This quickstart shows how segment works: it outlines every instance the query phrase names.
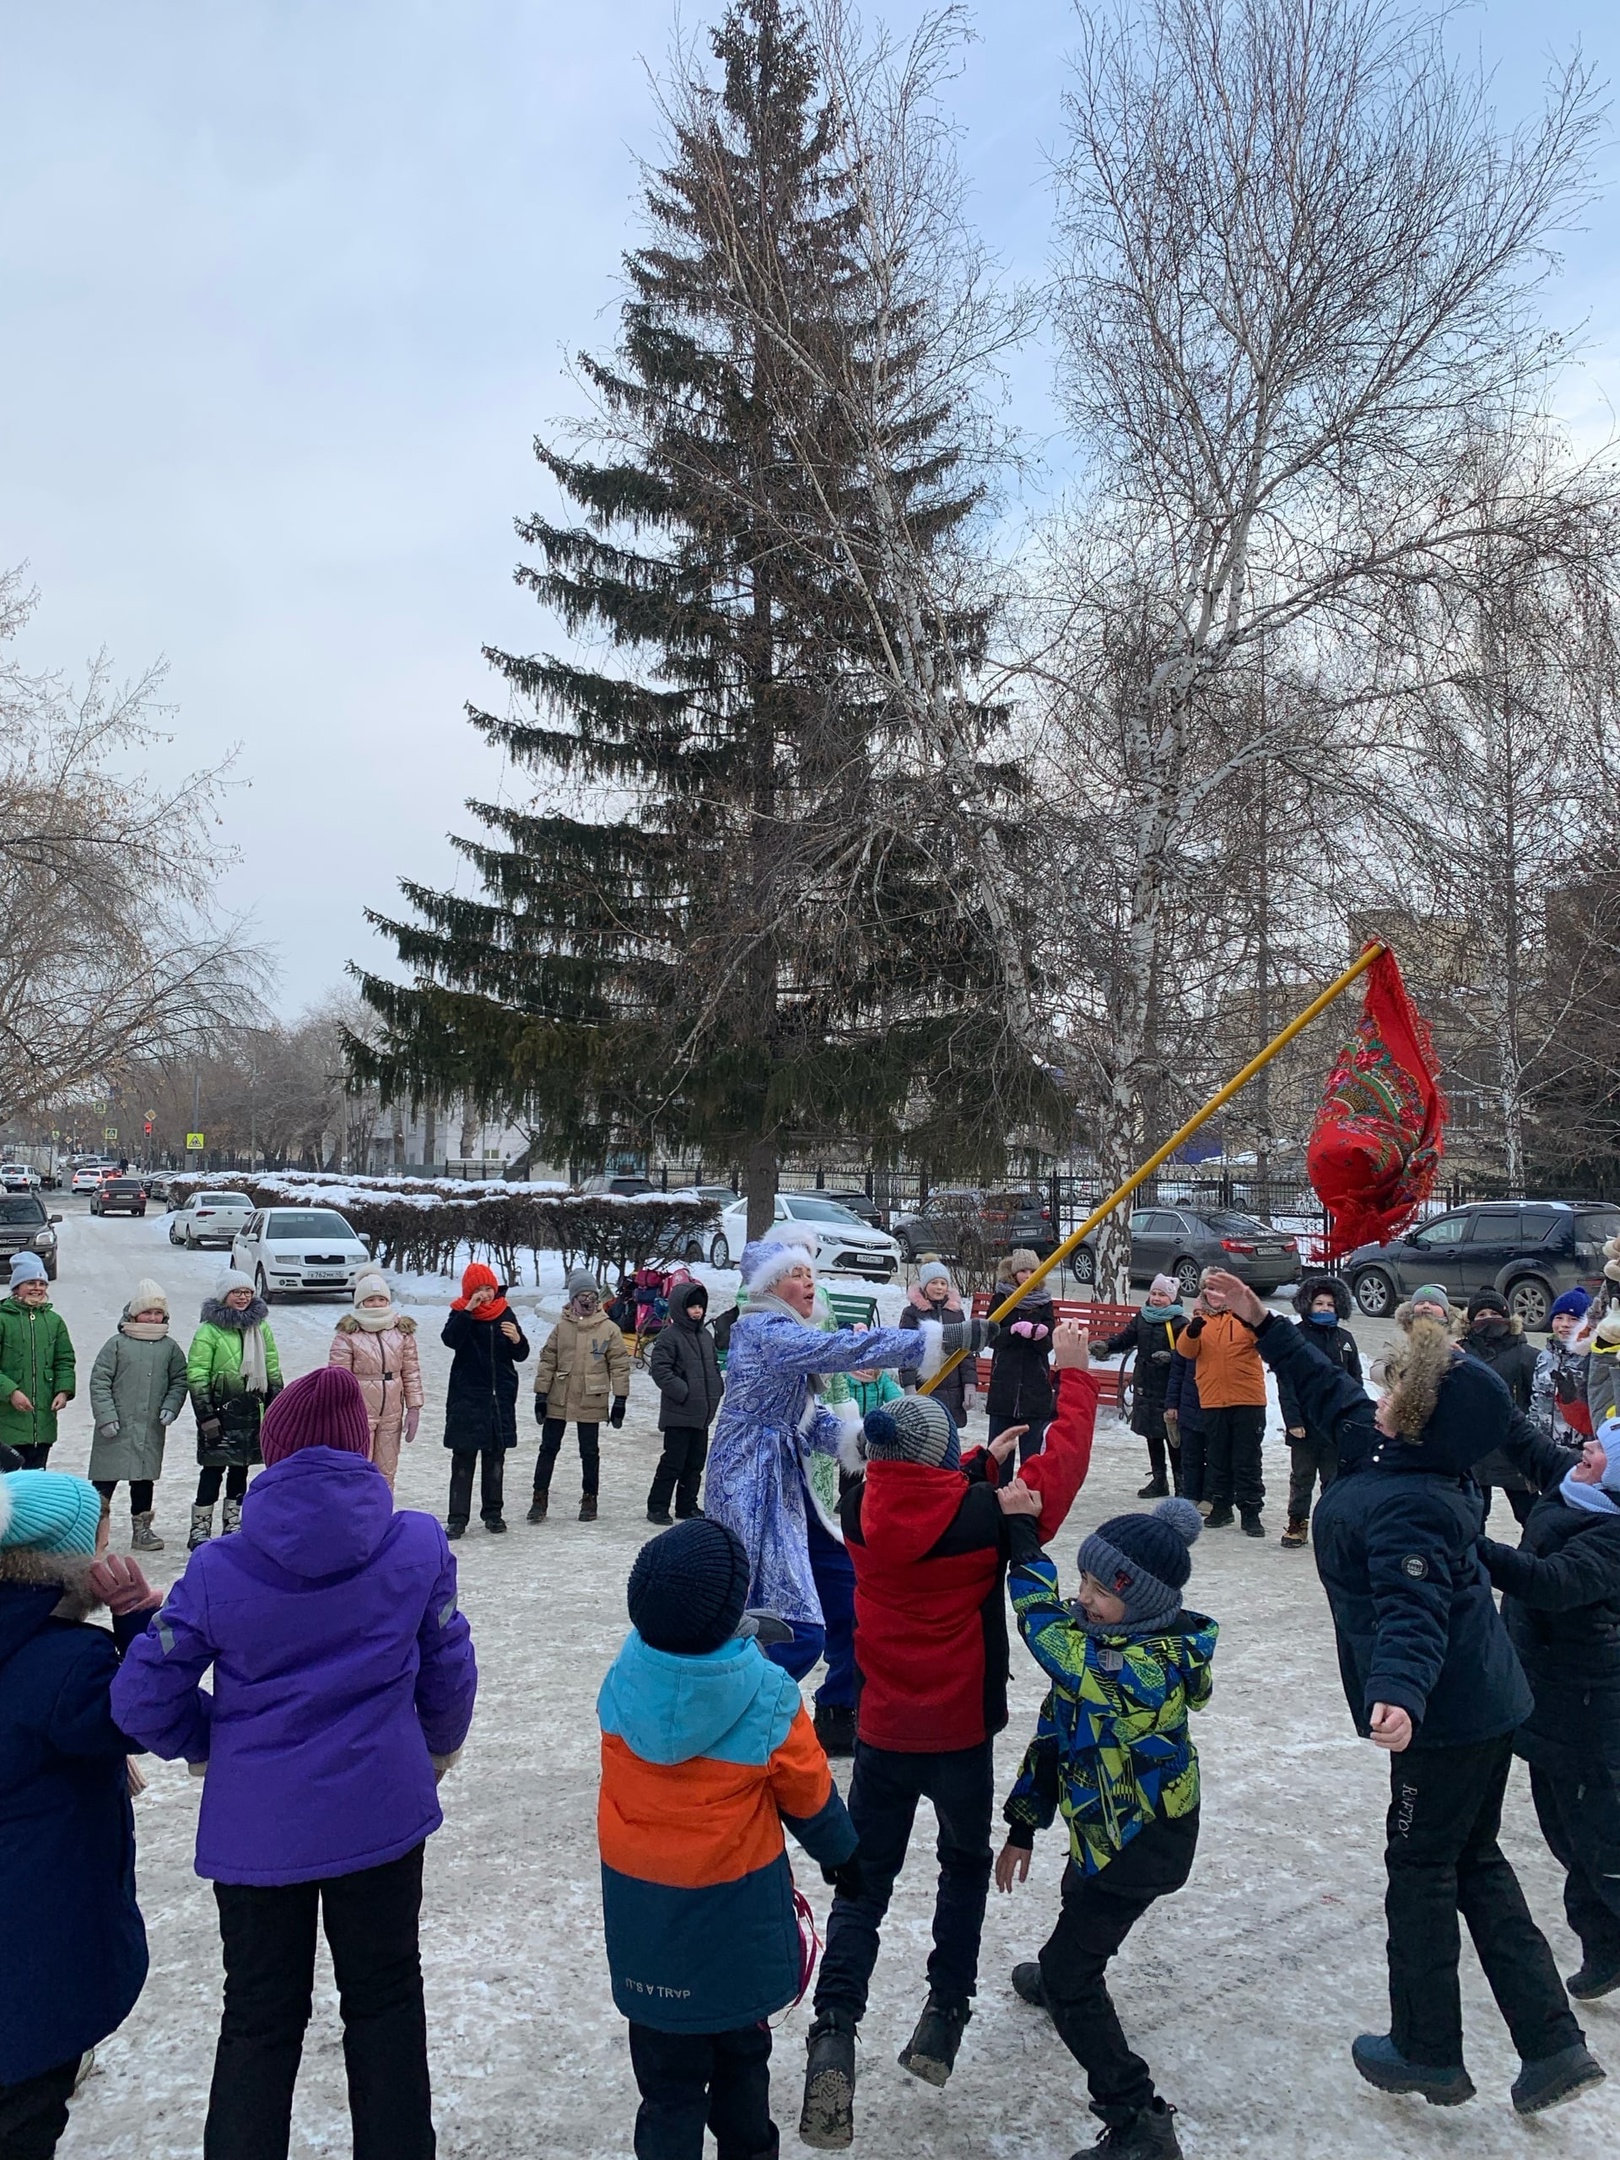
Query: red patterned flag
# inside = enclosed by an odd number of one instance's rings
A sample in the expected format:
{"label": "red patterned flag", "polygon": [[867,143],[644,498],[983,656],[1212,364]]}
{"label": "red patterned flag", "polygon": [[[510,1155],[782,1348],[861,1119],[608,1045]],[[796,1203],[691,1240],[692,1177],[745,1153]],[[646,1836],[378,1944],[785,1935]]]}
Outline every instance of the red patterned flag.
{"label": "red patterned flag", "polygon": [[1341,1049],[1315,1120],[1307,1152],[1308,1176],[1331,1221],[1324,1257],[1334,1259],[1365,1242],[1386,1242],[1407,1226],[1431,1192],[1441,1160],[1447,1106],[1439,1086],[1430,1030],[1412,1004],[1393,952],[1385,948],[1367,971],[1363,1014],[1354,1033]]}

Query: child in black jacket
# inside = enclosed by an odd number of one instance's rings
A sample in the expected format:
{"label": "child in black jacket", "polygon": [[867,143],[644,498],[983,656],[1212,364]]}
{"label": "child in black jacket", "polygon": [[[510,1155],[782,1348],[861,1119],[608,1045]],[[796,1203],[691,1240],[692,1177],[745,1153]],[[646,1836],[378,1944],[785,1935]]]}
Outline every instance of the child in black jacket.
{"label": "child in black jacket", "polygon": [[[1305,1547],[1313,1499],[1318,1477],[1324,1492],[1339,1470],[1339,1447],[1334,1433],[1311,1425],[1285,1370],[1277,1375],[1280,1408],[1290,1447],[1291,1471],[1287,1525],[1280,1541],[1287,1548]],[[1299,1330],[1314,1350],[1360,1383],[1363,1378],[1358,1346],[1344,1323],[1352,1309],[1349,1291],[1340,1279],[1320,1274],[1304,1280],[1294,1297]]]}

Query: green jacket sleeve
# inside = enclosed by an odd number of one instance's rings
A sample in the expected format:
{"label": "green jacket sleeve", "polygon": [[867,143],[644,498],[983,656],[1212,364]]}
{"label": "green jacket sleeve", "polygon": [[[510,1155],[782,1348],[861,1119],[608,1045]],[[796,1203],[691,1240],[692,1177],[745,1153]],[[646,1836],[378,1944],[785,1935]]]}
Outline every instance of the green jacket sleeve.
{"label": "green jacket sleeve", "polygon": [[14,1375],[14,1368],[21,1364],[16,1354],[18,1345],[9,1314],[0,1312],[0,1402],[9,1402],[10,1396],[21,1388],[22,1381]]}
{"label": "green jacket sleeve", "polygon": [[278,1349],[271,1329],[267,1320],[262,1326],[268,1387],[271,1393],[277,1391],[284,1385]]}
{"label": "green jacket sleeve", "polygon": [[52,1344],[52,1376],[51,1393],[53,1397],[58,1394],[71,1398],[76,1394],[76,1357],[66,1323],[52,1309],[56,1322]]}
{"label": "green jacket sleeve", "polygon": [[115,1335],[107,1340],[98,1352],[92,1366],[89,1383],[89,1393],[94,1425],[98,1430],[118,1428],[118,1417],[113,1386],[117,1363],[119,1338]]}
{"label": "green jacket sleeve", "polygon": [[212,1409],[212,1385],[216,1339],[216,1330],[205,1322],[197,1331],[191,1343],[186,1369],[186,1382],[193,1400],[204,1414]]}
{"label": "green jacket sleeve", "polygon": [[177,1342],[170,1338],[167,1381],[158,1419],[165,1425],[173,1424],[187,1398],[187,1367],[186,1356]]}

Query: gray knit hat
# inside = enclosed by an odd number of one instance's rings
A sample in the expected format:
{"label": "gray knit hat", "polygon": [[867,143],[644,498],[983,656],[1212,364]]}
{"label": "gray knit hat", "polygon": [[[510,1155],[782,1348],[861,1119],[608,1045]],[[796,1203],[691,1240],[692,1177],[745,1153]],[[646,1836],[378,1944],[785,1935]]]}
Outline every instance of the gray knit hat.
{"label": "gray knit hat", "polygon": [[569,1271],[566,1280],[566,1291],[569,1302],[582,1295],[600,1296],[601,1290],[597,1277],[588,1269],[577,1268]]}
{"label": "gray knit hat", "polygon": [[1133,1630],[1167,1625],[1181,1608],[1183,1591],[1191,1570],[1190,1548],[1203,1526],[1199,1511],[1190,1501],[1176,1497],[1163,1500],[1150,1514],[1128,1514],[1105,1521],[1082,1542],[1077,1559],[1081,1569],[1123,1601],[1125,1609],[1121,1627]]}
{"label": "gray knit hat", "polygon": [[934,1396],[912,1395],[869,1412],[864,1420],[859,1445],[862,1456],[869,1461],[905,1461],[932,1467],[957,1468],[961,1459],[956,1425],[942,1403]]}

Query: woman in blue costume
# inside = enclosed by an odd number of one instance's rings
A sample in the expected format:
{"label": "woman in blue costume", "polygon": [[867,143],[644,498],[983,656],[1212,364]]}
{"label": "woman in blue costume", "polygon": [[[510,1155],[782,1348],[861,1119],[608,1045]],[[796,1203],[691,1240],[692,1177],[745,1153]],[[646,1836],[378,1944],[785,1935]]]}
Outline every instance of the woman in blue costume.
{"label": "woman in blue costume", "polygon": [[[751,1561],[749,1604],[775,1613],[792,1625],[793,1638],[769,1653],[796,1678],[802,1678],[826,1655],[828,1674],[817,1696],[815,1726],[829,1752],[850,1754],[854,1738],[853,1574],[837,1524],[839,1453],[847,1434],[851,1450],[861,1418],[852,1402],[831,1408],[822,1401],[818,1377],[860,1368],[918,1366],[917,1329],[824,1330],[811,1323],[815,1308],[815,1231],[782,1224],[745,1248],[740,1269],[749,1300],[729,1333],[725,1394],[714,1430],[705,1489],[705,1512],[740,1535]],[[956,1348],[976,1352],[994,1332],[983,1320],[948,1326],[924,1322],[921,1373],[926,1379]]]}

